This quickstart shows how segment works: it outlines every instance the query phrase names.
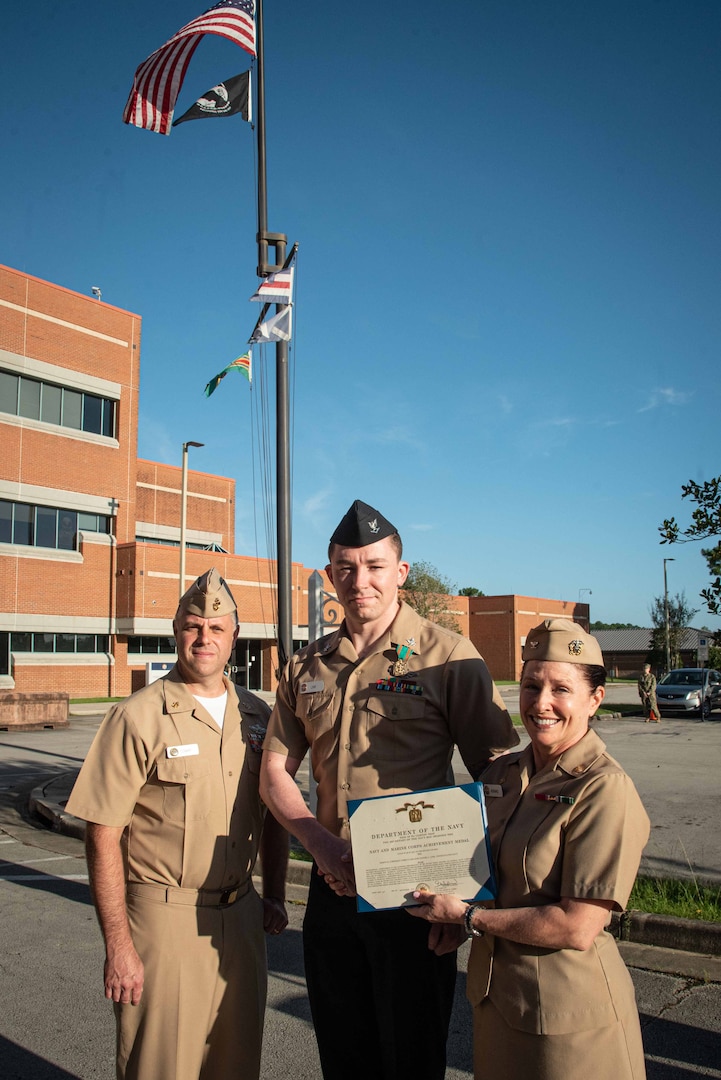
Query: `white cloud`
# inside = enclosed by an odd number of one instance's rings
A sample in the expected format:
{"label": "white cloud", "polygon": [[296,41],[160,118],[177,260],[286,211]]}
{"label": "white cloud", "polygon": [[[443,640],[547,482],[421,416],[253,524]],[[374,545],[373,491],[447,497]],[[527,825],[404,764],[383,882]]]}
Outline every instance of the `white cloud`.
{"label": "white cloud", "polygon": [[652,391],[646,404],[637,410],[643,412],[665,405],[670,406],[681,406],[687,404],[693,395],[689,392],[677,390],[671,387],[664,388],[657,388]]}

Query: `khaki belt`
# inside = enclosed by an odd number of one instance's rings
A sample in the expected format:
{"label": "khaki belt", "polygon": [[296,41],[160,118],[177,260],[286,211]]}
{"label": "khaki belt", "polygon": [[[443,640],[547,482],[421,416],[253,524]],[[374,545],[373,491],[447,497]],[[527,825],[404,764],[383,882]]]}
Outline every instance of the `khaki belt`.
{"label": "khaki belt", "polygon": [[159,902],[177,905],[192,906],[224,907],[232,905],[248,893],[252,884],[248,880],[245,884],[222,890],[188,889],[179,887],[165,886],[160,884],[129,882],[126,887],[127,895],[148,898]]}

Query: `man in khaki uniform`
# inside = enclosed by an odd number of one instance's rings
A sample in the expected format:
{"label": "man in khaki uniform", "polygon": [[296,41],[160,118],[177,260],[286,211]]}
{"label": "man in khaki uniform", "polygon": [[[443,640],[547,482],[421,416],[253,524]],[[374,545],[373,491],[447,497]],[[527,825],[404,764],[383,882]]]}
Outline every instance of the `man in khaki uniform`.
{"label": "man in khaki uniform", "polygon": [[[445,1073],[445,1047],[454,993],[456,958],[437,927],[429,931],[402,911],[357,913],[349,836],[347,800],[452,784],[451,756],[456,743],[471,774],[477,775],[493,753],[519,742],[483,660],[469,641],[424,619],[398,599],[408,571],[397,529],[373,508],[357,500],[332,535],[327,570],[346,615],[339,631],[302,649],[291,660],[281,682],[264,747],[261,790],[267,805],[314,857],[319,873],[313,875],[304,926],[306,978],[325,1080],[441,1080]],[[319,796],[317,818],[308,810],[293,778],[309,747]]]}
{"label": "man in khaki uniform", "polygon": [[[179,661],[167,677],[137,692],[110,710],[98,732],[66,808],[88,822],[86,846],[91,888],[106,947],[105,995],[114,1001],[117,1021],[117,1077],[132,1080],[249,1080],[258,1077],[266,990],[264,932],[279,933],[287,924],[284,902],[288,834],[264,811],[258,792],[261,752],[269,711],[265,703],[245,690],[236,690],[223,674],[238,632],[236,605],[226,584],[214,568],[201,576],[181,599],[173,624]],[[260,843],[262,850],[264,900],[255,893],[250,878]]]}

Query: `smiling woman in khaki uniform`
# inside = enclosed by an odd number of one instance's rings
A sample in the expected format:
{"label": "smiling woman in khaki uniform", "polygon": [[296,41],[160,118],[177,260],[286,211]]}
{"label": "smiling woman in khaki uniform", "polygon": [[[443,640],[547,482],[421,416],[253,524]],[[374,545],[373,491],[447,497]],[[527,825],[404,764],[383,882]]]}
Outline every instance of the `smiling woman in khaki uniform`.
{"label": "smiling woman in khaki uniform", "polygon": [[632,982],[611,936],[605,930],[612,909],[622,910],[627,902],[649,832],[649,821],[632,782],[588,724],[604,697],[605,672],[599,644],[576,623],[551,618],[530,632],[524,647],[520,697],[521,717],[532,742],[525,750],[498,758],[482,773],[499,892],[494,909],[446,895],[414,894],[420,905],[408,913],[435,922],[462,924],[474,940],[468,970],[468,996],[474,1008],[474,1074],[477,1080],[643,1080],[646,1068]]}

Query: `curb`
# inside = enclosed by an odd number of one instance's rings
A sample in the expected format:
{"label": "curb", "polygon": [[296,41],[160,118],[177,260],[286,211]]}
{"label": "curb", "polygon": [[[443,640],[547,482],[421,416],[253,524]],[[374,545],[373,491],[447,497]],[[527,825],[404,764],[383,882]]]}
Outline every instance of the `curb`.
{"label": "curb", "polygon": [[703,954],[709,956],[721,956],[721,923],[658,915],[635,910],[630,910],[612,916],[611,931],[619,941],[628,943],[654,945],[663,948]]}

